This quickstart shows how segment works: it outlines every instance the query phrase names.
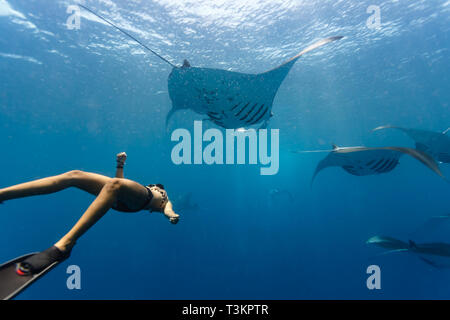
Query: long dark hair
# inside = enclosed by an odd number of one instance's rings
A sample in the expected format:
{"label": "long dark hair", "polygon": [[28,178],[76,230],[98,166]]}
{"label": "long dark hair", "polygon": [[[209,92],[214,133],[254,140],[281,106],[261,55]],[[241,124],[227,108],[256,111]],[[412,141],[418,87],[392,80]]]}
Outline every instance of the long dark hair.
{"label": "long dark hair", "polygon": [[151,187],[155,186],[161,189],[165,190],[164,186],[163,185],[158,183],[159,184],[151,184],[147,186]]}

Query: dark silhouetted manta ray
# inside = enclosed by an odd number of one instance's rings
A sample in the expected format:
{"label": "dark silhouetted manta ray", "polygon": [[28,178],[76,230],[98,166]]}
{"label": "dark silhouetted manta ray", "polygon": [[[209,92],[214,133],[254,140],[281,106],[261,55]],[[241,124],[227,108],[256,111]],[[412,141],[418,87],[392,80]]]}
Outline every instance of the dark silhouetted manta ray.
{"label": "dark silhouetted manta ray", "polygon": [[291,202],[295,201],[294,200],[294,198],[292,194],[288,190],[276,188],[274,188],[270,190],[269,193],[270,200],[274,203],[281,201],[285,201],[287,200]]}
{"label": "dark silhouetted manta ray", "polygon": [[[383,236],[374,236],[367,240],[366,244],[371,244],[390,250],[382,254],[386,254],[400,252],[410,252],[418,255],[421,260],[430,265],[436,268],[450,268],[450,244],[442,242],[434,242],[418,244],[411,240],[407,243],[403,241],[391,237]],[[434,259],[437,258],[446,258],[445,263],[441,263],[445,260],[438,261]]]}
{"label": "dark silhouetted manta ray", "polygon": [[293,57],[274,69],[258,74],[249,74],[209,68],[191,67],[186,59],[182,66],[176,66],[125,31],[83,5],[79,5],[85,9],[126,35],[173,67],[168,79],[168,92],[173,105],[166,117],[166,128],[170,119],[175,112],[184,109],[190,109],[202,115],[206,115],[208,120],[224,128],[245,128],[253,126],[265,127],[272,116],[272,107],[275,96],[281,84],[296,61],[304,54],[330,42],[341,39],[342,36],[330,37],[319,41],[311,45]]}
{"label": "dark silhouetted manta ray", "polygon": [[[360,176],[380,174],[392,171],[399,163],[399,159],[402,155],[406,154],[418,160],[441,177],[444,178],[436,161],[426,153],[422,151],[410,148],[398,147],[381,147],[373,148],[358,146],[360,147],[338,147],[333,144],[333,149],[329,153],[317,166],[311,181],[311,185],[319,172],[327,167],[336,166],[342,167],[344,170],[353,175]],[[309,152],[324,152],[322,151],[298,151],[298,153]]]}
{"label": "dark silhouetted manta ray", "polygon": [[198,204],[192,201],[192,194],[193,193],[189,192],[185,194],[180,194],[177,198],[173,199],[172,200],[172,201],[180,211],[196,211],[200,210]]}
{"label": "dark silhouetted manta ray", "polygon": [[423,151],[429,154],[438,161],[445,163],[450,163],[450,128],[449,128],[442,132],[436,132],[424,130],[405,128],[389,125],[384,125],[386,126],[381,126],[374,129],[371,131],[375,131],[388,128],[394,128],[402,131],[415,141],[416,149]]}

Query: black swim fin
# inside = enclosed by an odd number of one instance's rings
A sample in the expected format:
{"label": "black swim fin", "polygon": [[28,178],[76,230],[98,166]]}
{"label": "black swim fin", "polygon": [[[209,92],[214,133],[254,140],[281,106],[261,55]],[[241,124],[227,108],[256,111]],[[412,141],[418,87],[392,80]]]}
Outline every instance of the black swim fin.
{"label": "black swim fin", "polygon": [[[53,256],[46,265],[42,263],[42,256],[57,251],[56,247],[52,247],[42,252],[37,252],[24,255],[0,265],[0,300],[8,300],[13,298],[35,281],[45,274],[70,255],[70,253],[59,256]],[[36,262],[40,264],[34,272],[32,267],[29,272],[24,272],[24,267],[29,267],[26,261]]]}

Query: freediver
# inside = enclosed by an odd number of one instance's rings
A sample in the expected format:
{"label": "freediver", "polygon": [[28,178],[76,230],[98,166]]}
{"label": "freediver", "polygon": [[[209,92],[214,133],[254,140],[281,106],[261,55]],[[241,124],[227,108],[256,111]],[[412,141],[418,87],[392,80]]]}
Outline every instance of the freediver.
{"label": "freediver", "polygon": [[55,262],[59,262],[68,258],[74,245],[79,238],[111,209],[121,212],[136,212],[145,210],[161,212],[169,219],[172,224],[176,224],[180,216],[174,212],[170,201],[162,184],[152,184],[144,186],[132,180],[124,178],[124,166],[127,156],[123,151],[116,156],[117,165],[115,179],[103,175],[75,170],[58,175],[32,181],[0,189],[0,203],[6,200],[53,193],[63,190],[70,187],[75,187],[96,196],[95,199],[69,232],[65,235],[51,247],[46,250],[36,254],[19,263],[16,269],[16,273],[23,276],[38,273]]}

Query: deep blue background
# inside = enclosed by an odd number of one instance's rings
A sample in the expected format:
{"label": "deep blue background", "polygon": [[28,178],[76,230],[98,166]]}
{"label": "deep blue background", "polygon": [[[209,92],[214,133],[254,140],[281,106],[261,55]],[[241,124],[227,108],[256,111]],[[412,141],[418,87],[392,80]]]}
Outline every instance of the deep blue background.
{"label": "deep blue background", "polygon": [[[171,197],[191,191],[200,210],[182,213],[182,220],[174,227],[161,214],[124,214],[111,211],[79,241],[70,258],[18,296],[22,299],[280,299],[355,298],[359,299],[450,298],[450,271],[432,269],[411,254],[376,256],[380,251],[364,244],[371,235],[388,235],[405,240],[432,215],[448,214],[449,185],[415,160],[405,156],[396,170],[386,175],[355,177],[336,167],[322,171],[311,189],[309,183],[316,164],[325,154],[293,154],[292,150],[328,149],[332,142],[344,146],[362,145],[373,146],[395,145],[414,146],[411,140],[398,131],[370,132],[373,127],[388,123],[443,132],[450,124],[449,93],[449,1],[281,1],[218,2],[202,1],[87,1],[83,3],[112,19],[177,65],[186,57],[194,66],[213,67],[245,72],[262,72],[279,64],[319,38],[342,34],[345,38],[301,58],[292,69],[275,98],[270,128],[280,129],[280,170],[276,176],[260,176],[258,166],[175,166],[170,160],[170,132],[179,127],[192,128],[192,120],[203,118],[191,112],[176,114],[167,133],[163,122],[171,106],[167,91],[167,78],[171,68],[153,55],[134,54],[141,49],[110,27],[82,18],[80,30],[68,30],[65,24],[68,1],[0,0],[0,113],[1,187],[77,169],[113,175],[116,152],[127,151],[126,176],[142,183],[164,183]],[[67,232],[94,198],[72,188],[53,195],[9,201],[0,206],[0,262],[28,252],[45,249]],[[83,290],[67,290],[65,269],[72,263],[81,266]],[[366,287],[366,267],[378,263],[382,272],[382,291],[369,291]],[[367,6],[380,5],[382,27],[376,31],[366,27]],[[268,192],[273,188],[287,190],[295,196],[294,202],[271,203]],[[441,166],[444,174],[450,175],[449,167]]]}

